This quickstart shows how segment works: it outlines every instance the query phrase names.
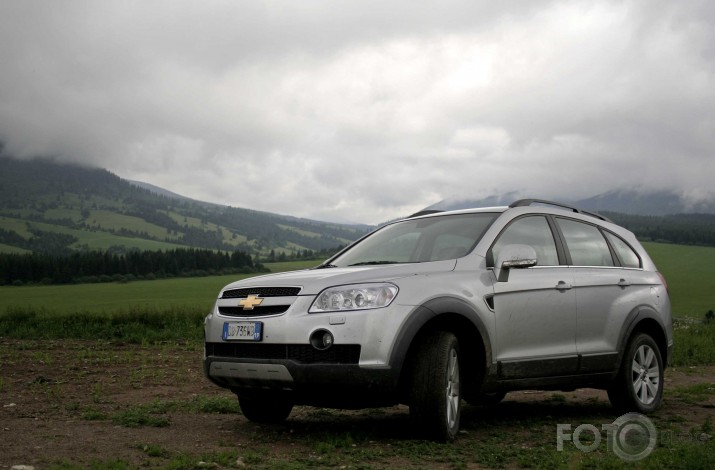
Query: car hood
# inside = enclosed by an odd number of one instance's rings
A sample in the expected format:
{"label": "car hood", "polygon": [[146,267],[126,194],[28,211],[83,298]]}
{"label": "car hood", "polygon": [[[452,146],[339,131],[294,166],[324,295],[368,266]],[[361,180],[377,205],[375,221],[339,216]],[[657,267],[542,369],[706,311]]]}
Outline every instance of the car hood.
{"label": "car hood", "polygon": [[285,272],[254,277],[235,282],[225,286],[223,290],[251,287],[269,287],[284,286],[303,287],[299,295],[316,295],[325,288],[338,285],[344,285],[358,283],[392,281],[404,277],[449,271],[453,270],[456,264],[456,259],[432,262],[385,265],[314,269]]}

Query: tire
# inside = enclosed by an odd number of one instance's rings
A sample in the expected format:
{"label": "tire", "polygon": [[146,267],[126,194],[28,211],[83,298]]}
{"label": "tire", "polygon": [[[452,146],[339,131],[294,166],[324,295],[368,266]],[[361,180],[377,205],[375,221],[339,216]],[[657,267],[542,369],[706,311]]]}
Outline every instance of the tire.
{"label": "tire", "polygon": [[663,392],[663,363],[659,348],[655,342],[648,334],[638,333],[629,342],[623,358],[619,372],[607,391],[609,399],[613,407],[618,411],[627,412],[631,411],[645,414],[653,411],[661,404]]}
{"label": "tire", "polygon": [[424,339],[416,353],[413,364],[409,406],[411,418],[418,428],[426,437],[440,441],[450,441],[455,439],[458,433],[461,410],[459,355],[459,343],[454,334],[447,332],[438,332]]}
{"label": "tire", "polygon": [[272,424],[284,422],[291,413],[293,406],[293,402],[286,396],[279,394],[268,394],[265,396],[239,396],[238,398],[240,407],[243,414],[249,421],[266,424]]}

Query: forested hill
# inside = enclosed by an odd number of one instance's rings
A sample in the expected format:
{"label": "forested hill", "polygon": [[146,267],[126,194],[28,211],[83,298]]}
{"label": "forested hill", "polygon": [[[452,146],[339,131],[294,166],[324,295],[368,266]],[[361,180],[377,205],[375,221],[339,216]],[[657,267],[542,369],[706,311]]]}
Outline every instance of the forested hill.
{"label": "forested hill", "polygon": [[616,223],[630,229],[642,241],[655,241],[686,245],[715,246],[715,214],[678,214],[662,216],[646,216],[607,212],[602,212]]}
{"label": "forested hill", "polygon": [[269,256],[294,255],[301,256],[311,252],[331,250],[355,240],[367,231],[369,227],[334,224],[160,195],[124,180],[106,170],[61,164],[45,159],[22,161],[0,156],[0,252],[18,253],[41,252],[57,254],[96,250],[122,253],[134,250],[167,250],[189,247],[231,251],[240,250],[253,255]]}

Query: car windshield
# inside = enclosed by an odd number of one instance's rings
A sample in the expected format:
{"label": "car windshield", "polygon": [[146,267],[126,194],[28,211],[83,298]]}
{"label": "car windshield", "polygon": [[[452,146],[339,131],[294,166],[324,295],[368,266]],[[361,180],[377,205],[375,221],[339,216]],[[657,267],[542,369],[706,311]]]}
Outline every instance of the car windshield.
{"label": "car windshield", "polygon": [[388,225],[378,230],[337,257],[329,261],[330,265],[337,267],[402,263],[414,263],[455,259],[466,255],[473,249],[491,223],[499,215],[495,213],[473,213],[469,214],[448,215],[406,220]]}

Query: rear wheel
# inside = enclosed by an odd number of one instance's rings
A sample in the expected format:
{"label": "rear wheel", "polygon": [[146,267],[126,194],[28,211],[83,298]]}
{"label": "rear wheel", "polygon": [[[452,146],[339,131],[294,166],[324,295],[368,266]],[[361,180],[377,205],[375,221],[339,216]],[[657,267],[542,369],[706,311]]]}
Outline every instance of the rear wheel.
{"label": "rear wheel", "polygon": [[608,396],[614,408],[620,411],[633,411],[643,413],[651,412],[659,406],[662,399],[663,389],[663,365],[660,351],[654,340],[648,335],[644,333],[639,333],[632,338],[628,345],[618,374],[608,390]]}
{"label": "rear wheel", "polygon": [[457,338],[451,332],[438,332],[425,338],[416,354],[412,375],[412,384],[410,394],[410,416],[428,437],[442,441],[453,440],[458,434],[461,409],[459,354],[459,344]]}
{"label": "rear wheel", "polygon": [[244,416],[250,421],[258,423],[279,423],[285,421],[291,413],[293,406],[293,401],[288,397],[283,394],[269,394],[262,396],[239,396],[239,405]]}

